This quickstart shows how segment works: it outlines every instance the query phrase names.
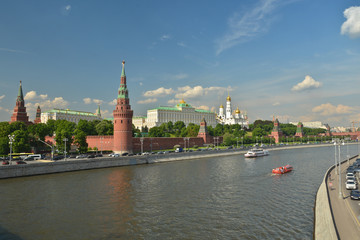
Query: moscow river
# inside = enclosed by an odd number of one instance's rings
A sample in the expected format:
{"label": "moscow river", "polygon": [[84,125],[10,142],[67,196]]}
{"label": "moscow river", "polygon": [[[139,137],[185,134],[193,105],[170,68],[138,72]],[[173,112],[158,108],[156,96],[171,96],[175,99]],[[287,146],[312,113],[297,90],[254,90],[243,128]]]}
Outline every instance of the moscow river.
{"label": "moscow river", "polygon": [[[313,233],[315,195],[327,169],[334,164],[334,145],[329,147],[307,148],[271,151],[269,156],[247,159],[240,155],[134,166],[83,171],[21,178],[0,180],[0,239],[143,239],[312,239]],[[281,176],[271,174],[272,168],[286,164],[292,164],[295,171]],[[358,154],[358,145],[342,146],[342,159],[346,158],[348,147],[350,156]]]}

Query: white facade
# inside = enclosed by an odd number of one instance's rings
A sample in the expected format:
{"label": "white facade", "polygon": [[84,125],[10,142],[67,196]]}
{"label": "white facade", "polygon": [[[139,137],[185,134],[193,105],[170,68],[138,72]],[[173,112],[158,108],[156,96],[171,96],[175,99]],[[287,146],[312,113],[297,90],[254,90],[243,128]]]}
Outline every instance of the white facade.
{"label": "white facade", "polygon": [[93,113],[87,112],[68,110],[70,109],[63,110],[65,109],[52,109],[52,110],[41,113],[41,123],[45,123],[49,120],[51,119],[56,120],[65,120],[76,123],[77,124],[81,119],[84,120],[90,121],[95,120],[100,120],[101,122],[102,118],[101,117]]}
{"label": "white facade", "polygon": [[[215,127],[217,123],[216,118],[216,113],[209,111],[194,108],[183,100],[174,107],[160,107],[153,109],[147,111],[147,117],[143,118],[145,122],[145,124],[149,129],[156,126],[160,126],[161,124],[170,122],[170,121],[174,123],[178,121],[183,121],[186,126],[190,123],[199,124],[204,117],[209,126]],[[133,123],[137,128],[141,129],[144,123],[140,120],[133,118]]]}
{"label": "white facade", "polygon": [[233,114],[232,112],[231,101],[231,97],[229,96],[227,97],[226,106],[226,111],[224,115],[224,108],[222,104],[219,109],[219,113],[216,118],[218,123],[223,124],[223,125],[226,124],[230,125],[237,124],[241,125],[244,128],[248,128],[249,124],[248,119],[246,112],[241,112],[238,107]]}
{"label": "white facade", "polygon": [[[325,126],[322,122],[318,121],[315,121],[311,122],[302,122],[303,126],[309,128],[318,128],[327,129],[326,124]],[[291,124],[296,125],[298,124],[296,123],[292,123],[291,121]]]}

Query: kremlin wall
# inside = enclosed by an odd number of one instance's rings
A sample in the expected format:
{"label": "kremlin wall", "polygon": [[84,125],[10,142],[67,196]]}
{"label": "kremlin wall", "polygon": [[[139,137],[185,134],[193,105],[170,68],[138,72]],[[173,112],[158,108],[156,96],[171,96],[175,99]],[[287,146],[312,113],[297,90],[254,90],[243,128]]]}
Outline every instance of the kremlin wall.
{"label": "kremlin wall", "polygon": [[[118,90],[117,103],[113,112],[114,120],[114,136],[87,136],[88,147],[94,148],[95,146],[99,151],[106,150],[121,154],[126,153],[143,152],[157,150],[173,149],[175,145],[179,145],[183,148],[194,147],[195,145],[199,147],[205,146],[210,144],[218,144],[222,143],[222,137],[216,137],[216,143],[214,137],[211,137],[207,131],[207,123],[206,119],[213,114],[221,124],[240,124],[244,127],[248,127],[248,121],[246,113],[241,115],[238,107],[233,117],[231,109],[231,99],[229,95],[227,98],[226,115],[224,113],[222,104],[220,107],[219,115],[209,112],[198,112],[198,114],[204,114],[200,123],[200,129],[197,137],[185,138],[180,137],[176,138],[160,137],[162,138],[134,138],[132,135],[133,111],[130,104],[129,93],[127,87],[125,69],[125,61],[122,62],[122,69],[120,82],[120,86]],[[21,80],[15,107],[10,122],[20,121],[26,124],[34,124],[28,120],[24,99]],[[279,143],[279,139],[283,135],[280,126],[279,121],[274,119],[274,128],[269,137],[274,138],[276,143]],[[330,133],[330,129],[328,129],[327,135],[340,136],[350,136],[352,140],[359,138],[360,132]],[[97,114],[81,112],[76,112],[72,114],[79,117],[84,116],[89,117],[93,117],[101,119],[100,108],[98,108]],[[183,101],[176,107],[182,110],[183,107],[195,111],[191,106],[187,104]],[[40,106],[38,107],[34,123],[42,122],[40,118],[41,112]],[[299,122],[296,137],[303,137],[302,129],[303,125]],[[55,113],[67,114],[74,111],[67,110],[63,111],[60,110]],[[47,142],[54,144],[54,137],[46,137]],[[69,121],[78,121],[79,118],[70,117]],[[172,111],[178,111],[178,109],[169,109]]]}

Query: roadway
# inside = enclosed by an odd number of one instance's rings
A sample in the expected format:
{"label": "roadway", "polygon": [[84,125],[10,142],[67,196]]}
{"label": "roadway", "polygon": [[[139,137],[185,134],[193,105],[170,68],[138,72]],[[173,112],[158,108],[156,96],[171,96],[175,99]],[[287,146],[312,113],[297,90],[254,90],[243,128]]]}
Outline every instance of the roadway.
{"label": "roadway", "polygon": [[[334,221],[339,235],[340,239],[359,239],[360,233],[360,201],[356,200],[351,200],[350,195],[350,190],[345,189],[346,175],[346,171],[347,167],[353,163],[357,159],[353,157],[349,162],[347,161],[341,164],[341,190],[339,184],[339,176],[340,175],[336,174],[337,168],[334,168],[330,173],[331,178],[327,177],[327,187],[329,195],[330,205],[332,209]],[[357,179],[359,179],[359,175],[357,172]]]}

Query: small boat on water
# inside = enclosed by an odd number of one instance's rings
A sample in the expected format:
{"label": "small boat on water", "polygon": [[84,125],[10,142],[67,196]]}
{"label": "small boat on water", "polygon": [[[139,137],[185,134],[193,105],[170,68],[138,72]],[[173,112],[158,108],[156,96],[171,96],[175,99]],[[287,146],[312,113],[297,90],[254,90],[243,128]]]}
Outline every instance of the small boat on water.
{"label": "small boat on water", "polygon": [[269,152],[268,151],[261,148],[252,148],[254,149],[250,149],[246,154],[243,155],[248,158],[263,156],[269,155]]}
{"label": "small boat on water", "polygon": [[272,173],[275,174],[282,174],[287,173],[293,170],[293,167],[290,165],[284,165],[286,166],[279,167],[272,170]]}

